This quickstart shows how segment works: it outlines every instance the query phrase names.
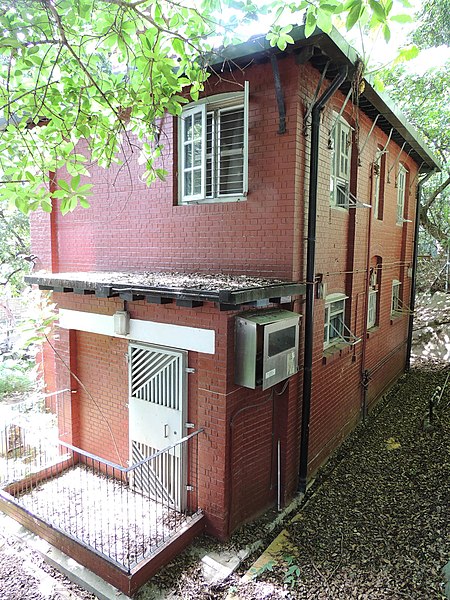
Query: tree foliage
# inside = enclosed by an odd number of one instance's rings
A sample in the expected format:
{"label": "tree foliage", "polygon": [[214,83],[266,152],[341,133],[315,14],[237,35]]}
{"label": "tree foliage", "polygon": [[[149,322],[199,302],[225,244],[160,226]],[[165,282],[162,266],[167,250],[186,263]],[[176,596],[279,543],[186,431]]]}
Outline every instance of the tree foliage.
{"label": "tree foliage", "polygon": [[[26,213],[39,207],[46,211],[52,211],[52,198],[57,198],[64,214],[79,205],[87,208],[91,185],[80,178],[88,175],[91,162],[106,168],[113,162],[126,161],[123,152],[140,153],[140,160],[147,165],[145,176],[149,183],[156,177],[164,178],[165,172],[154,163],[163,150],[158,135],[159,123],[164,114],[179,115],[185,102],[197,99],[209,74],[206,58],[214,45],[237,41],[236,32],[238,25],[256,19],[261,12],[273,14],[273,24],[267,36],[269,43],[282,49],[292,42],[291,27],[280,25],[287,15],[293,21],[304,15],[307,36],[317,26],[328,32],[336,15],[350,28],[359,22],[367,27],[382,29],[385,39],[390,37],[389,18],[401,20],[407,17],[394,14],[393,0],[299,0],[287,3],[282,0],[270,0],[257,4],[250,0],[200,0],[199,4],[182,0],[16,0],[12,3],[0,0],[0,171],[2,178],[0,197]],[[68,175],[51,180],[63,168]]]}
{"label": "tree foliage", "polygon": [[419,25],[413,35],[413,40],[419,47],[424,48],[436,47],[442,45],[450,46],[450,8],[448,0],[425,0],[418,15],[418,21]]}
{"label": "tree foliage", "polygon": [[[448,246],[450,242],[450,130],[448,126],[450,122],[450,62],[437,69],[433,65],[421,75],[409,72],[404,65],[384,74],[389,94],[395,99],[408,118],[419,130],[436,153],[444,167],[443,172],[432,177],[424,187],[419,217],[423,232],[423,242],[430,246],[431,239],[440,246]],[[443,44],[450,45],[450,28],[442,27],[450,18],[446,0],[426,0],[419,15],[417,30],[412,35],[413,40],[425,47],[438,46]]]}
{"label": "tree foliage", "polygon": [[30,253],[29,224],[27,217],[16,210],[10,210],[5,203],[0,204],[0,303],[2,296],[18,295],[23,288],[23,277],[24,271],[29,269],[33,262],[33,257]]}

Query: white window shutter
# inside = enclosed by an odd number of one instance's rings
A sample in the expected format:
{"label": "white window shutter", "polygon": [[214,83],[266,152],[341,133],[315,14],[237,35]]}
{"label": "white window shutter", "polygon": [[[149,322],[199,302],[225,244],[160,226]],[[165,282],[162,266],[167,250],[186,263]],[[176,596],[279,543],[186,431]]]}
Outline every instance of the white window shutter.
{"label": "white window shutter", "polygon": [[[183,201],[194,201],[203,199],[205,197],[206,185],[206,108],[205,104],[201,104],[184,111],[181,120],[181,133],[179,147],[181,170],[181,197]],[[195,130],[195,122],[200,122],[200,132],[198,135]],[[195,156],[196,152],[200,152],[200,163],[196,165]],[[190,153],[190,160],[186,158]]]}

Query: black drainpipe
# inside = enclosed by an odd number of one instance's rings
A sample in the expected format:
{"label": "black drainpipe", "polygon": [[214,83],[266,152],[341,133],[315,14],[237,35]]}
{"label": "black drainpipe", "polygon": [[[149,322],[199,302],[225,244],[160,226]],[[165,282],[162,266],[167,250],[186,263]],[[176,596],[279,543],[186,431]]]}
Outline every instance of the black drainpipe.
{"label": "black drainpipe", "polygon": [[309,191],[307,248],[306,281],[305,322],[303,389],[301,434],[300,447],[299,492],[305,493],[307,478],[308,454],[311,396],[314,320],[314,294],[316,227],[318,170],[320,127],[320,115],[322,110],[327,102],[347,78],[348,68],[344,66],[328,88],[314,105],[312,110],[310,164]]}
{"label": "black drainpipe", "polygon": [[407,372],[410,370],[411,354],[413,330],[415,302],[417,265],[418,259],[418,244],[420,220],[420,205],[423,184],[435,173],[435,171],[431,171],[418,182],[416,193],[416,215],[414,241],[412,265],[412,278],[411,285],[410,308],[407,342],[405,370]]}

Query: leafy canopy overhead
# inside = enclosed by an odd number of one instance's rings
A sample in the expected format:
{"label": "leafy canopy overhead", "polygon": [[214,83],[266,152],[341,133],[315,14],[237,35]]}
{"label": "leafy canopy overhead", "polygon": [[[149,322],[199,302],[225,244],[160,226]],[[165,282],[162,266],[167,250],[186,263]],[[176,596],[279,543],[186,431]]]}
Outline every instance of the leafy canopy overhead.
{"label": "leafy canopy overhead", "polygon": [[413,41],[419,46],[423,48],[437,47],[443,45],[450,46],[450,8],[448,0],[426,0],[422,3],[418,18],[419,25],[413,35]]}
{"label": "leafy canopy overhead", "polygon": [[[450,119],[450,61],[440,67],[436,67],[431,63],[425,73],[415,74],[402,65],[383,75],[389,93],[397,102],[410,121],[418,128],[438,155],[444,168],[443,172],[431,177],[424,187],[419,216],[422,229],[422,243],[426,242],[427,247],[448,247],[450,243],[450,130],[448,126]],[[450,14],[448,0],[425,0],[418,15],[417,26],[412,35],[412,40],[423,48],[431,48],[445,45],[450,47]]]}
{"label": "leafy canopy overhead", "polygon": [[[311,35],[316,25],[328,32],[336,15],[350,30],[357,22],[368,28],[380,28],[386,40],[390,38],[389,19],[402,21],[409,18],[402,15],[393,15],[393,0],[304,0],[287,3],[282,0],[269,0],[257,5],[250,0],[204,0],[198,3],[181,0],[17,0],[13,3],[0,0],[0,120],[0,200],[6,200],[25,213],[40,207],[46,211],[52,210],[52,197],[59,199],[62,212],[67,212],[79,205],[87,207],[91,185],[81,181],[80,176],[89,174],[89,164],[94,163],[106,168],[118,159],[125,147],[133,150],[133,144],[124,143],[136,138],[141,141],[141,160],[147,165],[146,176],[148,183],[166,172],[153,164],[161,152],[158,136],[158,123],[165,113],[178,116],[189,97],[196,101],[208,74],[204,58],[214,46],[238,41],[235,34],[238,24],[254,21],[262,13],[273,15],[273,23],[267,36],[271,45],[283,49],[293,41],[290,35],[291,26],[281,26],[288,16],[292,22],[305,19],[306,35]],[[52,181],[53,175],[64,167],[70,176]]]}

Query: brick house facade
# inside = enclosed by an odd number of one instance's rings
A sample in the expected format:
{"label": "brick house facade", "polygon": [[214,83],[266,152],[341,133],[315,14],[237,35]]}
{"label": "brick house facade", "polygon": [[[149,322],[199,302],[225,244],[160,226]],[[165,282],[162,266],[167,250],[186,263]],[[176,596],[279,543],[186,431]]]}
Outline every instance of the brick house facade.
{"label": "brick house facade", "polygon": [[[187,145],[195,153],[196,145],[182,130],[181,121],[167,116],[162,122],[163,164],[169,176],[148,188],[141,180],[143,170],[135,153],[127,155],[127,168],[90,169],[94,192],[90,210],[77,209],[69,215],[35,213],[32,224],[33,251],[39,258],[37,268],[47,271],[34,274],[28,280],[50,290],[63,316],[56,346],[59,356],[46,348],[43,367],[48,381],[57,389],[71,388],[74,392],[64,428],[65,441],[108,460],[125,464],[130,460],[129,409],[129,366],[125,359],[131,342],[187,351],[187,422],[205,430],[199,438],[198,497],[209,533],[222,538],[278,501],[287,502],[298,490],[303,398],[303,329],[308,309],[313,325],[312,377],[307,460],[308,476],[314,473],[381,395],[403,373],[407,359],[410,299],[413,281],[416,197],[420,174],[438,167],[432,155],[387,99],[376,93],[368,80],[360,97],[351,93],[357,56],[337,33],[314,35],[306,41],[301,27],[295,31],[295,44],[284,53],[270,49],[261,38],[233,49],[226,78],[212,74],[203,96],[212,100],[198,126],[226,135],[226,117],[235,109],[244,131],[244,142],[230,138],[229,162],[210,148],[206,133],[198,181],[190,159],[179,158]],[[273,387],[251,389],[235,383],[235,317],[280,308],[300,315],[299,372]],[[206,283],[202,289],[153,284],[151,288],[135,274],[147,272],[229,276],[233,301],[212,295]],[[310,109],[344,65],[349,74],[321,110],[317,181],[311,181]],[[136,328],[143,322],[162,327],[138,340],[131,334],[115,335],[112,329],[99,330],[86,314],[108,317],[109,328],[116,311],[127,311]],[[308,238],[308,199],[311,185],[317,190],[315,282],[306,281]],[[248,277],[252,294],[240,296],[235,289],[242,275]],[[306,305],[304,291],[307,284],[314,285],[313,313]],[[212,340],[206,352],[199,348],[196,331]],[[239,175],[235,194],[232,179],[225,174],[234,166]],[[133,282],[113,278],[133,272]],[[247,146],[237,153],[232,144]],[[71,376],[60,357],[77,377]]]}

